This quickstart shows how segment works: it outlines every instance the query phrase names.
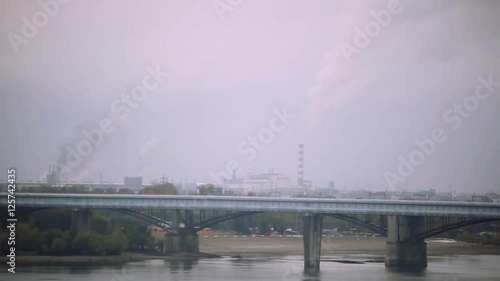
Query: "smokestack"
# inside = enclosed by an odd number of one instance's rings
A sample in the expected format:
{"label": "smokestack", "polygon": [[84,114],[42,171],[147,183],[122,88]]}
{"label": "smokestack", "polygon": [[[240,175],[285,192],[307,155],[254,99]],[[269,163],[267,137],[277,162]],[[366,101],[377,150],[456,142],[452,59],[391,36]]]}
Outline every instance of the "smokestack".
{"label": "smokestack", "polygon": [[300,186],[302,186],[304,171],[303,173],[304,161],[304,146],[303,144],[299,144],[298,147],[298,165],[297,180],[297,184]]}

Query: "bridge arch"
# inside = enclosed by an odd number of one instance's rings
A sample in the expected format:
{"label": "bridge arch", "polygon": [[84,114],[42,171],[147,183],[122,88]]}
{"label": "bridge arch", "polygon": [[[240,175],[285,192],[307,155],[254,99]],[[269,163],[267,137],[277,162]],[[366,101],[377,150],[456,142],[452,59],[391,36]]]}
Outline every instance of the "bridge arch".
{"label": "bridge arch", "polygon": [[336,218],[365,228],[379,234],[384,237],[387,237],[387,231],[388,233],[386,219],[387,218],[383,217],[380,218],[381,222],[385,222],[380,225],[377,225],[366,221],[364,221],[354,216],[352,216],[341,214],[328,214],[327,216]]}
{"label": "bridge arch", "polygon": [[186,227],[186,230],[190,231],[199,230],[213,226],[222,222],[230,220],[237,218],[251,215],[260,213],[262,212],[236,212],[234,213],[230,213],[220,216],[206,220],[197,224],[195,224]]}
{"label": "bridge arch", "polygon": [[113,211],[131,216],[141,220],[143,220],[160,228],[160,229],[167,230],[171,225],[170,223],[162,219],[152,215],[143,213],[139,211],[130,209],[103,209],[106,210]]}
{"label": "bridge arch", "polygon": [[[368,222],[362,220],[352,216],[340,214],[322,214],[325,216],[332,217],[366,228],[374,232],[379,234],[384,237],[387,237],[387,224],[385,220],[385,216],[380,219],[385,223],[378,225]],[[229,213],[224,215],[209,219],[198,224],[194,224],[191,226],[186,228],[186,230],[192,231],[210,227],[222,222],[230,220],[237,218],[257,214],[264,212],[236,212],[234,213]]]}
{"label": "bridge arch", "polygon": [[412,239],[413,241],[424,240],[431,237],[459,228],[472,225],[490,222],[497,221],[499,221],[500,219],[480,218],[476,219],[474,219],[468,220],[462,219],[457,222],[447,224],[434,228],[429,229],[419,234]]}
{"label": "bridge arch", "polygon": [[[245,211],[241,212],[230,212],[222,215],[207,219],[206,220],[188,225],[180,231],[189,232],[193,232],[216,225],[222,222],[238,218],[261,213],[264,212],[258,212]],[[150,224],[154,225],[160,229],[167,230],[171,227],[171,223],[166,220],[141,211],[145,210],[123,209],[105,208],[101,210],[111,211],[123,214],[145,221]],[[387,237],[387,229],[382,227],[362,220],[352,216],[340,214],[326,214],[326,216],[333,217],[368,229],[385,237]],[[28,208],[27,213],[31,213],[43,210],[52,209],[55,208]]]}
{"label": "bridge arch", "polygon": [[[473,219],[459,218],[458,222],[449,223],[436,227],[429,227],[423,232],[411,238],[414,241],[423,240],[449,231],[454,229],[477,224],[496,221],[500,221],[498,218],[477,218]],[[180,231],[192,232],[213,226],[222,222],[241,217],[262,213],[264,212],[241,211],[243,212],[231,212],[188,225]],[[105,208],[101,209],[120,213],[145,221],[167,231],[172,225],[164,219],[140,211],[142,210],[126,209]],[[379,234],[384,237],[387,237],[387,228],[386,224],[377,225],[360,219],[356,217],[342,214],[322,214],[325,216],[336,218],[365,228]],[[56,209],[57,208],[43,207],[25,207],[20,209],[24,215],[40,211],[52,209]]]}
{"label": "bridge arch", "polygon": [[[450,223],[434,228],[427,229],[426,231],[414,237],[412,240],[423,240],[455,229],[467,226],[496,221],[500,221],[500,219],[482,218],[468,220],[460,217],[458,222]],[[353,216],[341,214],[325,214],[325,216],[332,217],[360,226],[379,234],[384,237],[387,237],[388,233],[387,222],[385,221],[386,217],[385,216],[381,217],[381,224],[379,225],[368,222]],[[228,214],[208,220],[199,225],[200,229],[212,226],[224,221],[230,220],[236,218],[263,212],[238,212]]]}
{"label": "bridge arch", "polygon": [[[229,213],[224,215],[209,219],[204,221],[199,224],[194,224],[186,229],[190,231],[199,230],[213,226],[219,223],[237,218],[257,214],[264,212],[235,212],[233,213]],[[359,226],[364,227],[374,232],[379,234],[384,237],[387,237],[387,228],[361,220],[357,218],[346,215],[340,214],[324,214],[325,216],[337,218],[344,221],[352,223]]]}

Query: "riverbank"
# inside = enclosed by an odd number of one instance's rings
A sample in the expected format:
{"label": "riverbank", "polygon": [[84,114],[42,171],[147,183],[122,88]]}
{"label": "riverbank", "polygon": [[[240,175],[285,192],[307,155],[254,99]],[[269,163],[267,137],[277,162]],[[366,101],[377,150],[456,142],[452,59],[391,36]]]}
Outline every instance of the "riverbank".
{"label": "riverbank", "polygon": [[[274,254],[295,255],[299,255],[303,254],[303,242],[301,237],[282,236],[266,237],[239,236],[227,235],[212,235],[200,237],[200,251],[222,255]],[[353,236],[324,236],[322,239],[322,255],[351,254],[357,253],[362,254],[384,255],[386,238],[367,236],[369,237],[351,235]],[[494,246],[474,244],[443,239],[426,239],[428,255],[469,254],[489,254],[500,255],[500,247]]]}
{"label": "riverbank", "polygon": [[[32,253],[17,253],[16,260],[17,265],[30,264],[60,265],[73,264],[121,264],[129,262],[148,260],[187,260],[211,258],[217,258],[223,256],[237,256],[242,257],[254,255],[303,255],[303,242],[301,237],[276,236],[272,237],[229,235],[211,235],[200,237],[200,254],[191,254],[183,253],[167,256],[156,254],[146,254],[131,252],[126,252],[121,255],[107,256],[39,256]],[[359,254],[379,255],[383,256],[385,252],[385,238],[376,237],[352,236],[325,236],[322,240],[322,255]],[[479,245],[451,240],[439,239],[427,239],[427,246],[428,256],[459,255],[474,255],[483,254],[500,255],[500,247],[496,246]],[[0,258],[0,262],[7,262],[6,256]]]}
{"label": "riverbank", "polygon": [[[159,254],[149,254],[134,252],[125,252],[120,255],[100,256],[53,256],[37,255],[31,252],[20,252],[16,257],[16,264],[19,265],[104,265],[123,264],[129,262],[135,262],[147,260],[162,260],[169,261],[173,260],[177,261],[182,260],[192,260],[214,258],[220,258],[221,256],[209,253],[196,253],[198,254],[182,253],[165,256]],[[7,257],[1,257],[0,262],[7,262]]]}

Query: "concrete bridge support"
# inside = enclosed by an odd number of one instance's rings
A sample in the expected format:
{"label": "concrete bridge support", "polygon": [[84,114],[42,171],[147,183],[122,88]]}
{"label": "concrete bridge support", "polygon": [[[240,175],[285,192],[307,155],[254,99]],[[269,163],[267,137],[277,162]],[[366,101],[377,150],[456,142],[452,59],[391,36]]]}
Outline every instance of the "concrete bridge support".
{"label": "concrete bridge support", "polygon": [[72,211],[72,224],[71,228],[72,232],[76,233],[77,234],[87,234],[91,232],[92,211],[89,209],[77,209]]}
{"label": "concrete bridge support", "polygon": [[306,214],[303,219],[304,231],[303,235],[304,249],[304,271],[309,272],[314,272],[319,271],[320,266],[321,248],[322,229],[323,221],[323,216],[314,214],[310,215]]}
{"label": "concrete bridge support", "polygon": [[[180,228],[181,211],[176,210],[172,219],[172,227],[168,234],[165,235],[164,240],[163,255],[168,254],[182,252],[195,253],[199,253],[199,237],[196,231],[186,231]],[[193,220],[193,211],[185,211],[185,217],[184,222],[186,227],[192,224]]]}
{"label": "concrete bridge support", "polygon": [[172,219],[171,227],[167,234],[166,234],[164,238],[163,253],[165,255],[167,254],[176,253],[180,251],[179,243],[180,223],[180,211],[175,209]]}
{"label": "concrete bridge support", "polygon": [[415,269],[427,268],[427,259],[426,242],[423,240],[416,240],[412,238],[415,237],[419,234],[425,231],[425,217],[411,216],[388,216],[388,238],[386,244],[386,258],[385,263],[386,267],[405,267]]}
{"label": "concrete bridge support", "polygon": [[189,233],[183,232],[178,234],[174,234],[170,233],[165,235],[164,239],[164,243],[163,254],[169,254],[182,252],[191,253],[199,253],[199,238],[198,234],[194,233]]}

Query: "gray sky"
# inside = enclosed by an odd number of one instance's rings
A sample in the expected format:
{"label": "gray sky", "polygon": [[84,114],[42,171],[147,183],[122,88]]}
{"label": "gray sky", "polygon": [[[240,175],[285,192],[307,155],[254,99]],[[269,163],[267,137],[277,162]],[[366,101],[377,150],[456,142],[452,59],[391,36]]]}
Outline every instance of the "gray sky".
{"label": "gray sky", "polygon": [[[32,179],[47,173],[49,162],[65,162],[66,146],[73,147],[86,138],[81,130],[97,129],[102,119],[109,118],[114,127],[68,175],[75,180],[97,180],[102,172],[105,181],[121,181],[125,175],[144,176],[146,181],[160,178],[163,174],[176,182],[180,179],[211,181],[210,173],[225,170],[230,159],[239,163],[241,176],[252,172],[265,172],[270,168],[297,178],[297,144],[305,143],[305,176],[321,186],[333,179],[339,187],[350,189],[380,189],[389,187],[388,173],[398,176],[397,187],[452,189],[471,192],[500,191],[500,86],[483,100],[473,97],[480,77],[500,82],[499,1],[400,1],[399,5],[388,1],[292,1],[280,0],[258,1],[130,1],[71,1],[49,6],[46,25],[39,1],[1,1],[0,5],[0,168],[6,179],[6,168],[16,166],[21,179]],[[142,84],[149,68],[169,72],[125,118],[111,109],[114,102],[124,105],[120,98]],[[434,129],[443,131],[447,140],[437,144],[409,175],[398,172],[400,157],[407,159],[419,149],[414,141],[430,138]],[[295,116],[267,143],[261,144],[254,155],[237,152],[239,147],[252,150],[246,139],[267,130],[277,111],[284,109]],[[364,46],[356,43],[357,29],[366,30],[376,14],[391,14]],[[30,33],[23,20],[43,22],[35,32]],[[471,109],[460,115],[453,107],[467,100]],[[345,57],[346,46],[352,46],[357,51]],[[481,93],[490,93],[484,85]],[[388,5],[398,13],[388,12]]]}

